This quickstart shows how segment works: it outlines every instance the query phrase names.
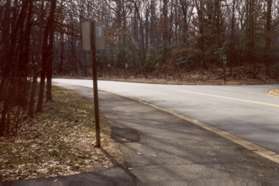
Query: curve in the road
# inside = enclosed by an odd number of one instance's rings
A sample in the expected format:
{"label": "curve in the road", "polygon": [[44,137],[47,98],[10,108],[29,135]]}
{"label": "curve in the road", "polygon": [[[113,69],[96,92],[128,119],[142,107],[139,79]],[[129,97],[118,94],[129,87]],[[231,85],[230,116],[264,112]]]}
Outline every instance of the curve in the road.
{"label": "curve in the road", "polygon": [[119,94],[108,92],[115,95],[133,100],[152,107],[158,110],[175,116],[190,123],[203,129],[213,133],[230,141],[237,144],[250,151],[258,155],[263,158],[267,159],[277,164],[279,164],[279,154],[263,147],[246,140],[238,136],[232,134],[228,132],[215,128],[204,123],[196,119],[182,115],[178,114],[170,109],[166,109],[153,104],[141,99],[137,99],[134,97],[129,97],[123,96]]}
{"label": "curve in the road", "polygon": [[[182,113],[172,108],[172,100],[164,106],[164,104],[159,104],[155,100],[159,100],[163,97],[168,96],[166,94],[174,91],[176,92],[197,96],[205,97],[222,100],[221,104],[228,104],[231,100],[231,104],[238,103],[237,106],[241,106],[243,111],[248,106],[249,110],[252,105],[256,106],[256,113],[259,113],[261,107],[267,108],[265,113],[271,109],[274,114],[279,107],[278,100],[271,99],[267,95],[259,97],[258,96],[263,93],[256,92],[255,94],[254,90],[260,89],[260,92],[262,91],[262,87],[252,87],[255,88],[250,92],[249,88],[243,90],[243,87],[232,87],[242,90],[233,92],[229,95],[223,95],[226,91],[220,91],[220,87],[213,91],[195,91],[196,87],[191,87],[191,85],[187,91],[183,85],[181,89],[176,86],[170,86],[171,88],[167,87],[164,85],[159,85],[155,87],[142,84],[137,84],[113,82],[101,82],[101,89],[108,92],[146,104],[162,111],[166,112],[191,123],[213,133],[214,133],[243,147],[248,150],[253,152],[258,155],[279,164],[279,158],[278,149],[271,145],[267,145],[266,142],[260,143],[252,137],[244,133],[242,134],[230,129],[225,125],[220,127],[220,123],[215,125],[213,119],[211,122],[201,121],[199,117],[194,116],[194,118],[188,116],[192,114],[186,113]],[[58,80],[57,83],[62,84],[83,86],[88,87],[92,87],[90,81],[72,80],[69,81],[65,80]],[[269,129],[268,126],[273,126],[274,122],[278,115],[276,113],[270,123],[265,122],[260,126],[254,126],[247,123],[243,126],[251,125],[247,128],[259,127],[262,130]],[[150,100],[143,91],[142,96],[139,90],[140,90],[145,90],[149,93],[156,93]],[[251,93],[247,93],[240,97],[236,96],[241,94],[247,90]],[[201,87],[201,90],[207,90],[207,87]],[[277,144],[277,139],[273,139],[273,143]],[[226,89],[231,87],[222,87],[221,89]],[[257,102],[254,98],[258,98]],[[239,125],[233,126],[237,128]],[[153,91],[154,89],[160,92]],[[166,106],[171,105],[170,108]],[[161,97],[155,97],[159,95]],[[265,118],[261,118],[262,121]],[[262,140],[261,136],[259,140]]]}

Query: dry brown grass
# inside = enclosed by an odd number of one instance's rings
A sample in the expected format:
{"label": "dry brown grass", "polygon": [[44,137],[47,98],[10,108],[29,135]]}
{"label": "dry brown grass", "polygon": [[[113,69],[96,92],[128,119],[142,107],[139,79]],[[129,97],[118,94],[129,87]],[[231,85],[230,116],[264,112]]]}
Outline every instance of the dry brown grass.
{"label": "dry brown grass", "polygon": [[279,96],[279,89],[274,89],[269,91],[269,95],[275,96]]}
{"label": "dry brown grass", "polygon": [[[0,181],[7,181],[27,179],[52,177],[72,175],[95,170],[101,168],[107,168],[113,166],[110,160],[101,150],[94,147],[95,143],[95,132],[94,127],[92,102],[69,91],[56,88],[54,90],[54,102],[47,105],[44,113],[31,120],[26,121],[20,131],[18,136],[13,139],[0,138]],[[110,138],[110,134],[102,134],[102,141],[103,147],[114,156],[119,156],[119,152]]]}

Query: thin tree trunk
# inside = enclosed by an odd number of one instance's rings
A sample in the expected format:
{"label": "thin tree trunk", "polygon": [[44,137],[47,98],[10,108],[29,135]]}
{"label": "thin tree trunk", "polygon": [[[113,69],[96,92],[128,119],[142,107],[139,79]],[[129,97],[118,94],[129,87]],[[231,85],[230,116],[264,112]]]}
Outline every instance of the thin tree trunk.
{"label": "thin tree trunk", "polygon": [[270,56],[272,41],[272,37],[271,33],[272,29],[271,27],[272,21],[272,8],[273,0],[265,0],[267,1],[267,5],[266,22],[266,26],[265,43],[265,69],[266,79],[269,75],[270,77]]}
{"label": "thin tree trunk", "polygon": [[65,55],[64,57],[65,53],[65,49],[64,38],[64,34],[65,33],[61,32],[60,41],[60,49],[61,47],[60,52],[60,59],[59,68],[58,70],[59,74],[63,74],[64,72],[64,61]]}
{"label": "thin tree trunk", "polygon": [[36,71],[34,70],[35,71],[33,77],[32,83],[30,96],[29,105],[28,115],[31,117],[35,116],[34,115],[35,98],[36,95],[37,85],[38,76]]}
{"label": "thin tree trunk", "polygon": [[38,99],[37,112],[42,112],[43,108],[44,97],[45,87],[45,81],[47,77],[47,101],[51,101],[51,82],[52,74],[51,76],[52,70],[52,56],[53,44],[54,34],[53,36],[54,28],[54,19],[56,7],[56,0],[52,0],[51,3],[50,13],[48,18],[47,20],[47,24],[44,33],[42,51],[42,62],[41,67],[40,84],[39,97]]}
{"label": "thin tree trunk", "polygon": [[229,59],[230,67],[230,73],[232,77],[233,74],[233,69],[235,62],[236,58],[235,60],[235,40],[234,42],[235,38],[235,8],[236,0],[233,0],[232,5],[232,15],[231,22],[230,39],[230,44],[229,51],[230,49],[229,53],[230,55]]}

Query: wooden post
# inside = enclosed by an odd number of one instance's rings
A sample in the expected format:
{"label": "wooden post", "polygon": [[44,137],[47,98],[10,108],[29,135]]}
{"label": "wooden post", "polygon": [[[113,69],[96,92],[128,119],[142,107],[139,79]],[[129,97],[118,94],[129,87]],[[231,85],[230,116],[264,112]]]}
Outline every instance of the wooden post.
{"label": "wooden post", "polygon": [[96,24],[94,20],[91,25],[91,38],[92,64],[92,68],[93,86],[94,106],[95,116],[95,122],[96,128],[95,126],[96,132],[96,146],[97,148],[101,148],[101,138],[100,123],[99,110],[99,106],[98,87],[98,82],[97,67],[96,48]]}

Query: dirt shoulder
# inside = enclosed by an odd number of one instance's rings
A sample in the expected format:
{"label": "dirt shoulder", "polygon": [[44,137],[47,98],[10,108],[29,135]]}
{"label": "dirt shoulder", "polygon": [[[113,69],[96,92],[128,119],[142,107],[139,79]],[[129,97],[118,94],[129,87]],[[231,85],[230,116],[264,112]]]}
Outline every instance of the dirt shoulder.
{"label": "dirt shoulder", "polygon": [[274,89],[269,91],[269,95],[274,96],[279,96],[279,89]]}
{"label": "dirt shoulder", "polygon": [[[7,181],[21,180],[73,175],[83,172],[89,172],[99,169],[112,167],[113,165],[108,157],[100,150],[95,148],[95,135],[92,103],[86,99],[70,91],[58,88],[54,88],[54,102],[48,104],[45,109],[44,113],[40,114],[36,118],[25,121],[19,133],[18,137],[11,139],[0,138],[0,182]],[[120,152],[110,138],[109,127],[102,123],[104,130],[102,137],[103,148],[111,154],[115,156],[119,156]]]}

